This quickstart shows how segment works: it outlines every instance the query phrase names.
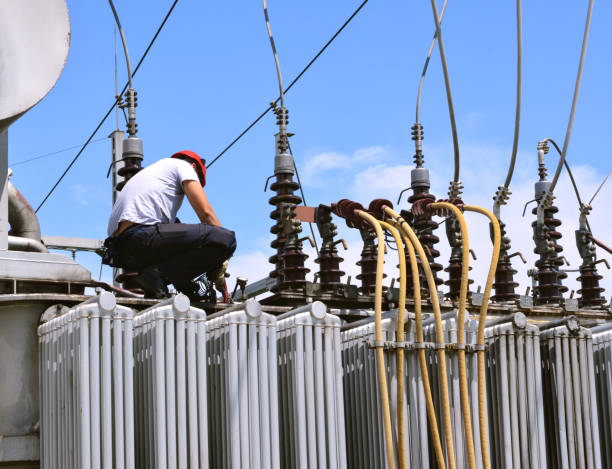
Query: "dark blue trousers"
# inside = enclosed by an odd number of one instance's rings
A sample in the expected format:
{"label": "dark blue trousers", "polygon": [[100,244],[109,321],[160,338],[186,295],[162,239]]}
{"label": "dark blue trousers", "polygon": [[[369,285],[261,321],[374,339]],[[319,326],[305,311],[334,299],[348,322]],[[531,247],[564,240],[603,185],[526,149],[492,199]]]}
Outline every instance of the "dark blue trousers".
{"label": "dark blue trousers", "polygon": [[193,224],[173,223],[175,224],[133,225],[112,241],[111,246],[115,266],[138,271],[148,268],[157,268],[168,282],[180,290],[182,286],[189,284],[192,279],[204,273],[209,273],[219,268],[223,262],[231,257],[236,248],[236,241],[234,232],[224,228],[205,224]]}

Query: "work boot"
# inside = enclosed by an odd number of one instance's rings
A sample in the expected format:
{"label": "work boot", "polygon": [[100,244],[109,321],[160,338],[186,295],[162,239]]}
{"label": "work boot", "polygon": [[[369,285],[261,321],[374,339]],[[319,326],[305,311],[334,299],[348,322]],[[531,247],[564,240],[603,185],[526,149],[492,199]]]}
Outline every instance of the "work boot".
{"label": "work boot", "polygon": [[169,297],[169,291],[161,273],[156,267],[146,267],[139,274],[131,279],[135,283],[144,291],[144,297],[152,299],[161,299]]}
{"label": "work boot", "polygon": [[216,295],[213,284],[207,277],[205,273],[203,275],[194,280],[184,283],[174,284],[175,288],[180,292],[188,296],[192,303],[216,303]]}

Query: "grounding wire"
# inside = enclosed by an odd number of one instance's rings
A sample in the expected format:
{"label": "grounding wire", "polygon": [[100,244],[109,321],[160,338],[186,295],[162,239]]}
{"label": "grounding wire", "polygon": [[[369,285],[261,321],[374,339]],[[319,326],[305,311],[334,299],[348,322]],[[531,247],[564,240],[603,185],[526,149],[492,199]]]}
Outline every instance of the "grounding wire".
{"label": "grounding wire", "polygon": [[[292,155],[293,165],[299,186],[300,192],[304,206],[307,206],[307,203],[303,189],[297,166],[295,162],[290,143],[288,146],[289,153]],[[313,227],[312,222],[308,222],[312,236],[312,238],[315,244],[315,248],[318,256],[320,255],[318,245]]]}
{"label": "grounding wire", "polygon": [[592,203],[594,199],[606,182],[611,174],[612,174],[612,170],[610,170],[602,182],[599,186],[590,200],[588,204],[590,206]]}
{"label": "grounding wire", "polygon": [[518,147],[520,128],[521,109],[522,87],[522,7],[521,0],[516,0],[516,15],[517,37],[517,75],[515,121],[513,143],[511,157],[507,175],[504,184],[504,188],[508,189],[512,178],[515,166]]}
{"label": "grounding wire", "polygon": [[[84,144],[80,144],[72,146],[48,153],[43,154],[23,160],[11,164],[8,166],[12,167],[28,163],[36,160],[55,155],[74,149],[81,147]],[[103,137],[92,141],[89,143],[94,143],[106,140],[106,137]]]}
{"label": "grounding wire", "polygon": [[456,184],[459,182],[460,160],[458,140],[454,109],[449,76],[443,39],[437,7],[436,0],[431,0],[432,9],[438,40],[438,47],[442,64],[447,98],[450,119],[452,132],[454,152],[454,173],[453,180]]}
{"label": "grounding wire", "polygon": [[[92,140],[118,103],[118,97],[96,127],[87,140],[56,182],[34,212],[37,213],[45,203],[69,171],[88,145]],[[132,76],[136,74],[140,67],[167,21],[179,0],[174,0],[172,4],[146,49],[134,70]],[[124,92],[128,89],[129,82],[125,84],[119,96],[122,96]]]}
{"label": "grounding wire", "polygon": [[577,103],[582,76],[587,47],[594,0],[589,0],[587,15],[584,32],[578,70],[576,80],[571,109],[563,147],[561,153],[561,157],[550,187],[545,195],[542,199],[541,206],[545,204],[548,205],[551,201],[553,192],[559,178],[563,164],[565,160],[567,151],[569,144]]}
{"label": "grounding wire", "polygon": [[[431,42],[425,62],[423,68],[419,84],[417,96],[416,107],[416,116],[415,121],[417,124],[419,123],[421,98],[424,81],[430,60],[437,38],[437,31],[436,31]],[[443,6],[440,15],[439,20],[441,24],[446,9],[448,0],[444,0]]]}
{"label": "grounding wire", "polygon": [[[294,85],[305,73],[323,53],[362,9],[369,0],[364,0],[359,6],[325,44],[319,51],[285,89],[284,94],[288,93]],[[231,142],[207,165],[207,169],[220,158],[247,133],[267,114],[280,99],[280,97],[273,102]]]}

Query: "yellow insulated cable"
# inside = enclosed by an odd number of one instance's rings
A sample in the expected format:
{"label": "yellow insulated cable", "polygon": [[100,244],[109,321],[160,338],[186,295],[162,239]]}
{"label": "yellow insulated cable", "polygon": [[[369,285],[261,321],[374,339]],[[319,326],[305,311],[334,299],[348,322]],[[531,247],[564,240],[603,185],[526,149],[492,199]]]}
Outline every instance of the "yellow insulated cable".
{"label": "yellow insulated cable", "polygon": [[[361,210],[356,210],[357,214],[364,219],[374,227],[378,239],[377,254],[377,264],[375,294],[375,340],[379,343],[383,341],[381,320],[382,318],[382,291],[383,271],[385,244],[382,228],[378,220],[371,215]],[[376,352],[377,372],[378,376],[383,418],[386,447],[387,461],[389,469],[395,469],[395,465],[392,434],[388,391],[384,358],[384,352],[382,346],[376,346]]]}
{"label": "yellow insulated cable", "polygon": [[[469,263],[469,243],[467,225],[460,209],[453,204],[446,202],[432,203],[429,207],[434,210],[439,209],[450,210],[457,219],[459,223],[462,237],[462,264],[460,288],[457,333],[457,341],[460,346],[465,344],[465,319],[468,285]],[[476,469],[474,442],[470,408],[467,378],[466,357],[464,348],[459,348],[457,352],[458,354],[458,362],[460,389],[460,398],[464,424],[464,429],[466,441],[468,465],[469,469]]]}
{"label": "yellow insulated cable", "polygon": [[[397,432],[398,460],[400,469],[406,469],[405,429],[404,414],[404,358],[405,353],[403,348],[397,348],[396,353],[397,387]],[[399,271],[400,277],[398,306],[396,326],[396,342],[404,342],[404,319],[406,299],[406,261],[402,239],[397,229],[384,221],[379,221],[382,227],[391,233],[396,243],[399,261]]]}
{"label": "yellow insulated cable", "polygon": [[437,352],[439,376],[441,391],[442,414],[447,452],[448,466],[449,469],[456,469],[451,420],[447,373],[445,357],[444,340],[439,300],[437,293],[437,289],[431,269],[424,250],[416,235],[405,220],[396,212],[392,209],[385,206],[384,209],[386,213],[397,220],[404,233],[407,234],[410,240],[416,249],[419,256],[422,260],[421,265],[427,281],[434,313],[436,333],[436,342],[438,346]]}
{"label": "yellow insulated cable", "polygon": [[[490,294],[492,289],[495,274],[498,262],[501,243],[501,236],[499,222],[495,216],[489,211],[480,207],[469,205],[463,205],[464,210],[476,212],[484,215],[489,218],[493,229],[493,251],[489,270],[481,304],[477,338],[477,345],[484,345],[484,332]],[[485,367],[484,350],[477,350],[478,376],[478,407],[480,430],[481,451],[484,469],[490,469],[490,461],[488,443],[486,412],[486,408]]]}
{"label": "yellow insulated cable", "polygon": [[[426,352],[422,347],[417,350],[422,377],[422,381],[426,403],[426,407],[433,444],[437,462],[439,469],[445,469],[446,465],[441,443],[429,378],[427,363]],[[423,343],[423,339],[421,301],[420,280],[415,249],[409,237],[402,231],[402,236],[409,254],[414,296],[414,302],[416,329],[416,343]],[[397,222],[393,221],[396,226],[400,225]]]}

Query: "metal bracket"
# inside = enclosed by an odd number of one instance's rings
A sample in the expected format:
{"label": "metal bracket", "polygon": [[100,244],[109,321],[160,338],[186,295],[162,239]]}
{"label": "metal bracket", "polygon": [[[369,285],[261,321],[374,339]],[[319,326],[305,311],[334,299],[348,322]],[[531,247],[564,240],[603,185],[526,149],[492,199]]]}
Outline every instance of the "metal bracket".
{"label": "metal bracket", "polygon": [[429,350],[444,350],[450,352],[462,350],[466,353],[473,353],[487,350],[488,346],[485,344],[469,344],[449,343],[441,344],[433,342],[406,342],[386,341],[366,340],[367,347],[373,349],[382,348],[387,351],[402,349],[406,351]]}

